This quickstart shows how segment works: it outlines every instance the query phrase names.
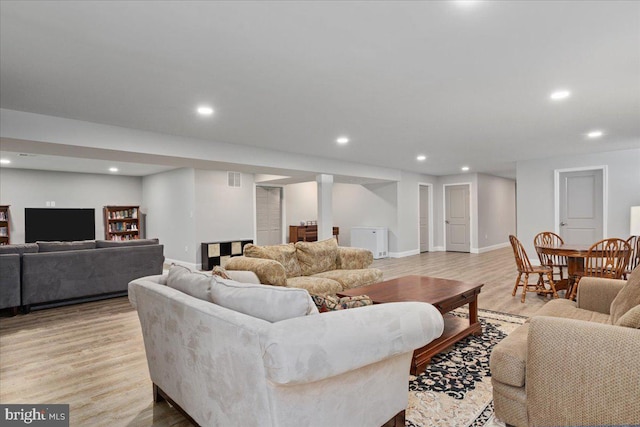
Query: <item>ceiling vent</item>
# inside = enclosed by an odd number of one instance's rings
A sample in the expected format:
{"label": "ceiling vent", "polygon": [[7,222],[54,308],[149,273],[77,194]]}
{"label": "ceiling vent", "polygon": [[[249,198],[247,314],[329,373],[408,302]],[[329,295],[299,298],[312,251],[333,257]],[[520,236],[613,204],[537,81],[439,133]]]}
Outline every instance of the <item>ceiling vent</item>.
{"label": "ceiling vent", "polygon": [[228,186],[231,187],[241,187],[241,173],[239,172],[228,172]]}

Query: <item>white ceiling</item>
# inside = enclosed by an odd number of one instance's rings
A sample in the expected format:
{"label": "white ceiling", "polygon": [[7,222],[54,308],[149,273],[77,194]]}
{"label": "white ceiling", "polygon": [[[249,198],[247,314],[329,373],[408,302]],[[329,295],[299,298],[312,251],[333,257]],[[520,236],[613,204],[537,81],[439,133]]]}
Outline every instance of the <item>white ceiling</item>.
{"label": "white ceiling", "polygon": [[[454,1],[303,2],[287,1],[199,2],[5,1],[0,2],[0,106],[4,108],[236,144],[288,151],[436,175],[456,174],[464,164],[472,171],[514,177],[517,160],[640,147],[640,1],[482,1],[464,9]],[[212,103],[217,113],[208,119],[197,116],[195,108],[198,103]],[[573,95],[563,102],[551,102],[548,95],[557,88],[568,88]],[[604,129],[605,137],[588,141],[583,134],[594,128]],[[334,144],[338,135],[348,135],[352,141],[344,147]],[[416,154],[427,154],[427,162],[416,162]]]}

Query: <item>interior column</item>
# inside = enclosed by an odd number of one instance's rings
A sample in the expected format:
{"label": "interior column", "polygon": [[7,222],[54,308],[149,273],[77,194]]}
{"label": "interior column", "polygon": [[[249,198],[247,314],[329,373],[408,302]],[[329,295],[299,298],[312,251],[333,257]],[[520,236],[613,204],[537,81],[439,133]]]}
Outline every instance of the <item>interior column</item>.
{"label": "interior column", "polygon": [[320,174],[316,176],[317,188],[317,222],[318,240],[324,240],[332,237],[333,220],[332,211],[332,198],[333,176],[325,174]]}

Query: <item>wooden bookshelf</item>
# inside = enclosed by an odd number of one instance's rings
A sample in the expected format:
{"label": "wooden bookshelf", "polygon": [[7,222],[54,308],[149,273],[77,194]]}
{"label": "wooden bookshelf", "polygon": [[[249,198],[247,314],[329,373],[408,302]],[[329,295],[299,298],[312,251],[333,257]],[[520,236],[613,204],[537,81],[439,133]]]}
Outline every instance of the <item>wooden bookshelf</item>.
{"label": "wooden bookshelf", "polygon": [[10,205],[0,205],[0,245],[10,245],[10,222],[9,211]]}
{"label": "wooden bookshelf", "polygon": [[104,206],[104,219],[105,239],[117,241],[140,239],[140,211],[139,206]]}

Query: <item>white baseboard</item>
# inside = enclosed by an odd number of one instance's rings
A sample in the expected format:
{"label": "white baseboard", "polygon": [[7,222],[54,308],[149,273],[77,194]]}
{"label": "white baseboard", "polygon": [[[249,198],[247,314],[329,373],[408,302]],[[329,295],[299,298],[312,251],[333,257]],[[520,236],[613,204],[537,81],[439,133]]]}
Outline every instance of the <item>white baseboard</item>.
{"label": "white baseboard", "polygon": [[389,257],[392,258],[400,258],[419,254],[420,253],[419,249],[415,249],[415,250],[406,251],[402,252],[389,252]]}
{"label": "white baseboard", "polygon": [[200,270],[202,264],[190,263],[184,261],[167,258],[166,257],[164,263],[167,264],[172,264],[181,265],[191,269],[192,270]]}
{"label": "white baseboard", "polygon": [[431,251],[434,252],[442,252],[446,251],[445,247],[439,246],[435,246],[437,247],[433,247]]}
{"label": "white baseboard", "polygon": [[511,246],[509,242],[506,242],[498,244],[481,248],[472,248],[471,252],[474,253],[483,253],[499,249],[500,249]]}

